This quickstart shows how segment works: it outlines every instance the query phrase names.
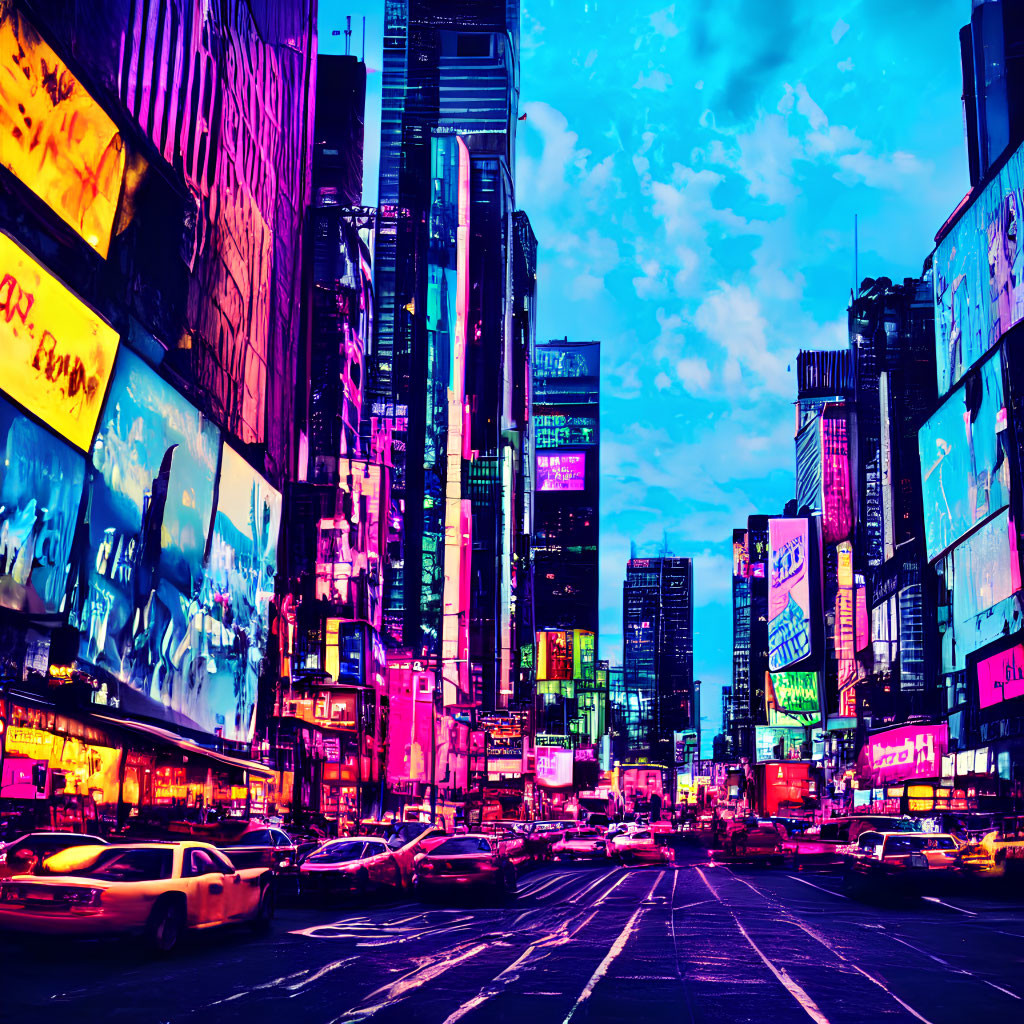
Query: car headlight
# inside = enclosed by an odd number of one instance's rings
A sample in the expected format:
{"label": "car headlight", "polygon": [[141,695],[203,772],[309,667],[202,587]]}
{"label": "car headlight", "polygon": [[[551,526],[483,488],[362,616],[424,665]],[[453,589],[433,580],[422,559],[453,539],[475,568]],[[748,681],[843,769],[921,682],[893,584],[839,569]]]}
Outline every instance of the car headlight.
{"label": "car headlight", "polygon": [[98,888],[77,888],[68,891],[65,898],[68,903],[76,905],[81,905],[94,906],[99,904],[102,898],[103,890]]}

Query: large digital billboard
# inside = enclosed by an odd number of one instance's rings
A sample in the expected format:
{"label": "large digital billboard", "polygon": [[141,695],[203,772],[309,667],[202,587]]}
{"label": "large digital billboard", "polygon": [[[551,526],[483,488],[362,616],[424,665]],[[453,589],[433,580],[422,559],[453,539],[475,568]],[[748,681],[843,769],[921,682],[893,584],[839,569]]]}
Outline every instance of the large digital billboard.
{"label": "large digital billboard", "polygon": [[1007,509],[984,525],[952,550],[948,564],[952,565],[953,611],[954,623],[968,623],[1021,589],[1021,584],[1016,529]]}
{"label": "large digital billboard", "polygon": [[85,477],[85,458],[0,398],[0,597],[0,607],[35,614],[53,613],[62,609],[66,593],[74,537]]}
{"label": "large digital billboard", "polygon": [[204,576],[204,560],[213,507],[220,433],[133,352],[122,349],[92,451],[88,487],[87,554],[83,557],[78,599],[70,617],[81,632],[80,659],[107,672],[142,697],[139,710],[214,732],[217,715],[234,718],[234,700],[215,708],[201,680],[212,652],[202,646],[190,623],[201,611],[197,601]]}
{"label": "large digital billboard", "polygon": [[537,463],[537,491],[583,491],[585,487],[585,468],[586,456],[584,452],[560,453],[538,452],[536,457]]}
{"label": "large digital billboard", "polygon": [[1009,498],[1009,462],[1001,446],[1000,435],[1006,428],[1006,420],[1001,359],[997,353],[981,366],[968,383],[958,387],[919,430],[918,441],[921,464],[923,505],[928,559],[932,560],[955,543],[974,526],[1005,506]]}
{"label": "large digital billboard", "polygon": [[772,671],[778,671],[809,656],[811,652],[808,521],[804,519],[780,519],[769,520],[769,596],[768,601],[769,667]]}
{"label": "large digital billboard", "polygon": [[934,256],[934,280],[938,389],[944,395],[1010,328],[1024,317],[1024,250],[1019,239],[1021,216],[1024,211],[1024,152],[1019,148],[940,242]]}
{"label": "large digital billboard", "polygon": [[202,708],[208,723],[212,709],[218,709],[225,722],[215,721],[228,738],[246,741],[252,739],[260,668],[266,647],[269,625],[269,608],[274,592],[282,508],[282,495],[225,443],[223,447],[209,557],[200,595],[200,612],[192,620],[201,630],[200,640],[203,661],[196,689],[201,690]]}
{"label": "large digital billboard", "polygon": [[770,674],[770,684],[777,710],[791,714],[820,717],[820,713],[817,672],[781,672]]}
{"label": "large digital billboard", "polygon": [[902,726],[870,737],[861,757],[860,773],[869,777],[874,785],[919,778],[938,777],[941,770],[941,760],[948,750],[948,726],[944,723],[940,725],[914,725]]}
{"label": "large digital billboard", "polygon": [[118,346],[118,334],[9,237],[0,232],[0,343],[4,357],[0,388],[83,451],[89,449]]}
{"label": "large digital billboard", "polygon": [[551,788],[557,788],[571,786],[573,782],[573,750],[539,746],[535,750],[535,780],[539,785]]}
{"label": "large digital billboard", "polygon": [[852,528],[852,505],[847,425],[845,411],[830,411],[823,415],[820,420],[822,464],[822,524],[823,538],[826,543],[835,543],[848,537]]}
{"label": "large digital billboard", "polygon": [[979,705],[983,709],[997,705],[1006,700],[1010,700],[1024,695],[1024,645],[1017,644],[1006,650],[978,661],[977,670],[979,693]]}
{"label": "large digital billboard", "polygon": [[795,761],[801,760],[801,745],[807,736],[805,730],[801,727],[756,725],[755,730],[755,761],[761,763],[774,760]]}
{"label": "large digital billboard", "polygon": [[41,199],[103,257],[107,255],[125,168],[125,148],[116,125],[14,5],[5,5],[0,24],[0,162]]}
{"label": "large digital billboard", "polygon": [[733,529],[733,578],[747,578],[750,574],[750,560],[747,531],[739,529]]}

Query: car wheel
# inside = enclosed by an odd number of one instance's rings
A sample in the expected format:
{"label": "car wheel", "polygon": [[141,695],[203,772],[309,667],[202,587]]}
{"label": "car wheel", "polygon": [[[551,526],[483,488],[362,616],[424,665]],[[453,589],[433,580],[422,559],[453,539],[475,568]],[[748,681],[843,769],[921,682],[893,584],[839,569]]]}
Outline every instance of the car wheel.
{"label": "car wheel", "polygon": [[266,934],[271,928],[275,911],[275,903],[273,890],[271,885],[267,883],[262,890],[256,914],[251,923],[252,930],[258,934]]}
{"label": "car wheel", "polygon": [[154,951],[163,954],[170,953],[176,946],[186,924],[183,908],[179,901],[171,898],[165,898],[155,906],[146,929],[146,940]]}
{"label": "car wheel", "polygon": [[510,865],[505,868],[502,875],[501,892],[504,899],[515,899],[517,894],[517,881],[515,869]]}

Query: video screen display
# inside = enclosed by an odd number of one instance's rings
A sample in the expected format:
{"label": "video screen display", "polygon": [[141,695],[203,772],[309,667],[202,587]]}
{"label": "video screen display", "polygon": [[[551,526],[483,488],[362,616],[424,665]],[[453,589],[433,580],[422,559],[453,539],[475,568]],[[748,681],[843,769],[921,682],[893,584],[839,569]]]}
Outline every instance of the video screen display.
{"label": "video screen display", "polygon": [[1001,450],[1000,435],[1005,428],[1004,395],[1001,361],[998,353],[979,368],[977,385],[958,387],[919,430],[918,439],[921,465],[926,544],[929,561],[936,558],[978,523],[1006,505],[1009,499],[1009,462]]}
{"label": "video screen display", "polygon": [[538,452],[536,457],[537,463],[537,491],[583,491],[585,487],[585,470],[586,458],[585,453],[552,453]]}
{"label": "video screen display", "polygon": [[32,614],[54,613],[63,609],[67,588],[73,542],[85,478],[85,457],[0,398],[0,556],[0,607]]}
{"label": "video screen display", "polygon": [[950,555],[955,583],[953,591],[953,623],[968,623],[1020,590],[1021,582],[1015,529],[1008,509],[990,521],[953,549]]}
{"label": "video screen display", "polygon": [[140,711],[214,733],[218,715],[234,720],[234,699],[216,708],[202,682],[211,652],[203,648],[193,622],[201,614],[198,598],[204,575],[203,560],[212,516],[220,432],[140,358],[125,348],[120,354],[91,455],[88,487],[90,507],[87,556],[83,558],[78,607],[72,610],[72,623],[81,629],[80,659],[113,676],[141,696]]}
{"label": "video screen display", "polygon": [[[813,717],[815,721],[820,720],[820,711],[817,672],[780,672],[769,674],[769,686],[767,690],[769,696],[774,695],[774,703],[777,710],[787,714]],[[808,721],[801,724],[815,724]]]}
{"label": "video screen display", "polygon": [[573,785],[573,751],[564,749],[538,746],[535,752],[535,779],[538,784],[551,788],[558,788]]}
{"label": "video screen display", "polygon": [[916,725],[904,726],[871,736],[860,757],[867,757],[867,768],[874,786],[907,779],[936,777],[940,774],[942,757],[948,752],[948,726],[944,723],[940,725]]}
{"label": "video screen display", "polygon": [[979,694],[979,705],[983,709],[997,705],[1006,700],[1010,700],[1024,695],[1024,646],[1017,644],[995,655],[979,660],[977,667]]}
{"label": "video screen display", "polygon": [[808,525],[807,519],[771,519],[769,523],[769,592],[768,601],[769,667],[773,672],[810,656],[811,648]]}
{"label": "video screen display", "polygon": [[1017,150],[939,244],[934,255],[934,281],[938,390],[944,395],[1010,328],[1024,318],[1024,250],[1019,237],[1021,217],[1024,212],[1024,149]]}
{"label": "video screen display", "polygon": [[805,739],[805,731],[802,727],[772,726],[756,725],[755,730],[755,760],[760,763],[777,760],[796,761],[801,759],[801,745]]}

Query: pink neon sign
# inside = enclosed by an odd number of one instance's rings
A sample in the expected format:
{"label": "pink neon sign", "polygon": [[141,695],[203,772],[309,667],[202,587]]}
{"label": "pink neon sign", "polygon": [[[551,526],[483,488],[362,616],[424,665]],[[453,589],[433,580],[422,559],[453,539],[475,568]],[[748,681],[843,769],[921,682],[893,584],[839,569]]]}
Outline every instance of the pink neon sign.
{"label": "pink neon sign", "polygon": [[980,708],[987,708],[1007,700],[1024,695],[1024,645],[1018,644],[1005,651],[979,661],[977,666]]}
{"label": "pink neon sign", "polygon": [[536,751],[535,780],[538,784],[552,788],[563,787],[572,785],[573,779],[573,751],[550,747],[543,747],[537,746]]}
{"label": "pink neon sign", "polygon": [[537,453],[537,490],[542,491],[582,491],[585,487],[585,453]]}
{"label": "pink neon sign", "polygon": [[898,728],[870,737],[868,747],[871,780],[875,785],[918,778],[937,777],[941,771],[941,759],[948,751],[948,725],[907,726]]}

